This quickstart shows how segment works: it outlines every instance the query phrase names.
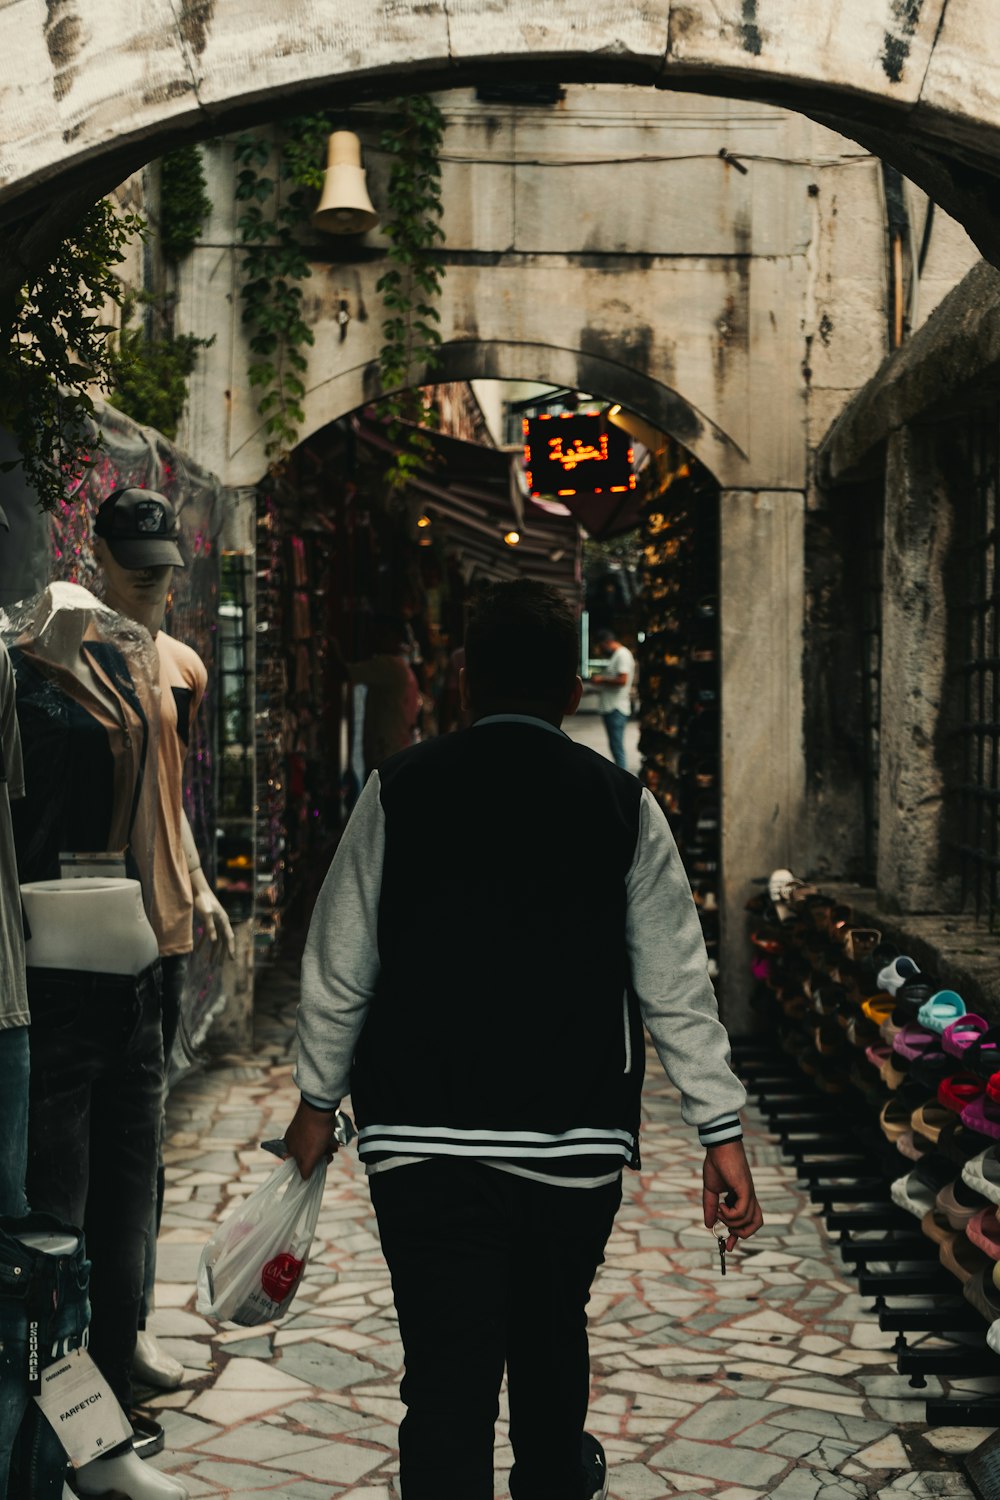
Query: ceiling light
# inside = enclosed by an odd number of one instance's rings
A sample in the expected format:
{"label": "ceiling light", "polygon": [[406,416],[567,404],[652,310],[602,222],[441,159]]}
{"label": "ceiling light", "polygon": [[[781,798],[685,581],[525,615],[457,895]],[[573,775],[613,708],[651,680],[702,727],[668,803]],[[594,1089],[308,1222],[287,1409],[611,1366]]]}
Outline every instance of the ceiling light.
{"label": "ceiling light", "polygon": [[432,524],[431,519],[428,515],[424,514],[417,519],[417,526],[420,528],[424,528],[428,527]]}
{"label": "ceiling light", "polygon": [[507,545],[513,547],[518,545],[520,541],[520,534],[515,530],[510,530],[505,534],[503,539]]}

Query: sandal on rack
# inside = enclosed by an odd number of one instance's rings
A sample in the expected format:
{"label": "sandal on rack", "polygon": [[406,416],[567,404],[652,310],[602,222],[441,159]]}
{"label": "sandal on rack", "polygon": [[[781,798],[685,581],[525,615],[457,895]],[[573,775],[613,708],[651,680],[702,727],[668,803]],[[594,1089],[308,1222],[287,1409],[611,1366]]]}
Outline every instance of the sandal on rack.
{"label": "sandal on rack", "polygon": [[918,1023],[928,1030],[941,1034],[947,1026],[965,1014],[966,1010],[965,1004],[961,997],[954,990],[938,990],[920,1009],[917,1016]]}
{"label": "sandal on rack", "polygon": [[961,1169],[962,1181],[972,1190],[995,1204],[1000,1205],[1000,1146],[990,1146],[978,1155],[968,1160]]}
{"label": "sandal on rack", "polygon": [[964,1232],[965,1227],[983,1205],[979,1195],[967,1187],[960,1176],[953,1181],[946,1182],[940,1189],[936,1196],[936,1207],[946,1217],[952,1228],[958,1232]]}
{"label": "sandal on rack", "polygon": [[895,957],[880,970],[877,975],[877,982],[880,989],[894,996],[905,981],[916,976],[919,972],[918,966],[912,959],[905,955],[900,955]]}
{"label": "sandal on rack", "polygon": [[979,1210],[966,1226],[965,1232],[970,1241],[979,1248],[994,1261],[1000,1261],[1000,1226],[995,1209],[991,1204]]}
{"label": "sandal on rack", "polygon": [[945,1027],[941,1035],[941,1044],[945,1051],[957,1058],[964,1060],[966,1054],[985,1034],[989,1029],[989,1023],[982,1017],[973,1013],[967,1013]]}
{"label": "sandal on rack", "polygon": [[942,1078],[938,1084],[937,1095],[939,1103],[947,1109],[957,1114],[961,1115],[963,1109],[981,1096],[984,1091],[983,1083],[971,1073],[959,1072]]}
{"label": "sandal on rack", "polygon": [[991,1261],[961,1233],[956,1233],[939,1244],[939,1259],[942,1266],[952,1274],[965,1286],[977,1272],[985,1271],[989,1275]]}

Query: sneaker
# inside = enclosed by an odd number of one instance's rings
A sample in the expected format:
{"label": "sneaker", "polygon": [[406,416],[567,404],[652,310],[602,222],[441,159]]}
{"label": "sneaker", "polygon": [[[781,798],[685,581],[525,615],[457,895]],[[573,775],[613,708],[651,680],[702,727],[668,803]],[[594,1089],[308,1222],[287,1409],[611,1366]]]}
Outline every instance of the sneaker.
{"label": "sneaker", "polygon": [[588,1485],[586,1493],[587,1500],[605,1500],[608,1495],[609,1477],[605,1454],[601,1443],[589,1433],[583,1433],[581,1448],[582,1462]]}

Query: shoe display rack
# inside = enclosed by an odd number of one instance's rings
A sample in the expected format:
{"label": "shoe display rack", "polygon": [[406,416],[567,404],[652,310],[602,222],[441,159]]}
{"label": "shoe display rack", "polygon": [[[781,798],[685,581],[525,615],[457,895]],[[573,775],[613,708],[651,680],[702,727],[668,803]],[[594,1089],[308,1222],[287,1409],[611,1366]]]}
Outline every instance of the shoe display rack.
{"label": "shoe display rack", "polygon": [[286,791],[284,754],[279,728],[287,696],[287,676],[283,637],[283,624],[281,539],[275,498],[264,490],[259,495],[257,527],[256,613],[255,744],[257,787],[255,841],[255,908],[254,945],[260,957],[272,955],[280,932],[285,901],[284,880]]}
{"label": "shoe display rack", "polygon": [[718,485],[693,459],[686,474],[665,495],[644,507],[641,575],[646,614],[645,637],[639,649],[641,778],[666,814],[686,868],[700,914],[713,977],[717,974],[720,851],[718,797],[720,750],[718,613]]}
{"label": "shoe display rack", "polygon": [[960,994],[944,987],[872,928],[856,925],[852,911],[784,871],[775,871],[766,891],[749,903],[753,1007],[763,1024],[759,1038],[734,1044],[734,1064],[822,1213],[882,1330],[894,1333],[897,1368],[915,1389],[925,1388],[929,1376],[981,1383],[983,1392],[926,1401],[928,1425],[1000,1427],[1000,1028],[968,1010]]}

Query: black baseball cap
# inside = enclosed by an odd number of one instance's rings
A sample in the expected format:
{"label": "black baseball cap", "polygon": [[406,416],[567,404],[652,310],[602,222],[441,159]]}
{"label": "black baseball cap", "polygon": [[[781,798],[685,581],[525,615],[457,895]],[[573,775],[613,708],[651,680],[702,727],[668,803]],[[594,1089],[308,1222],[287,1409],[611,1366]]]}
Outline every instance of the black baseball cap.
{"label": "black baseball cap", "polygon": [[116,562],[128,570],[167,565],[186,567],[185,561],[177,544],[180,535],[180,528],[176,512],[170,501],[160,493],[135,487],[127,487],[112,492],[104,501],[97,512],[94,523],[94,532],[106,541]]}

